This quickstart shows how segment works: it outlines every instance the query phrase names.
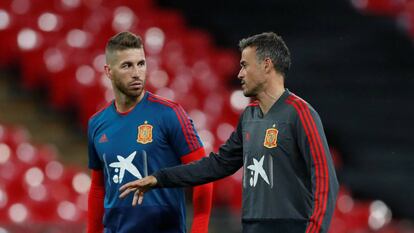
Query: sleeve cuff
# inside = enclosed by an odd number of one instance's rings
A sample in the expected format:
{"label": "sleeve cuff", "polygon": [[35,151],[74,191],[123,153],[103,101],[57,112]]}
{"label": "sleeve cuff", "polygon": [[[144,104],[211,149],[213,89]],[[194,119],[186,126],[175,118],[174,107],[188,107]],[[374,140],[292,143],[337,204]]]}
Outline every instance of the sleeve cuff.
{"label": "sleeve cuff", "polygon": [[190,162],[199,160],[200,159],[204,157],[205,157],[205,151],[204,147],[202,147],[188,154],[181,157],[181,162],[184,164],[190,163]]}
{"label": "sleeve cuff", "polygon": [[156,172],[151,175],[154,176],[157,180],[157,184],[153,187],[158,188],[162,188],[164,187],[163,182],[163,176],[164,178],[162,171],[163,170],[160,170]]}

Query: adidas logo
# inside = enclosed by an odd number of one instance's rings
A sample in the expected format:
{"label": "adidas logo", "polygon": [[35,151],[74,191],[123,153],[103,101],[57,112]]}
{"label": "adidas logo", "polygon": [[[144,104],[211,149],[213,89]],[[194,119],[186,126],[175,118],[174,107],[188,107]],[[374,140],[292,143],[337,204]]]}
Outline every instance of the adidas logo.
{"label": "adidas logo", "polygon": [[108,142],[108,139],[105,133],[100,137],[99,142],[99,143],[103,143]]}

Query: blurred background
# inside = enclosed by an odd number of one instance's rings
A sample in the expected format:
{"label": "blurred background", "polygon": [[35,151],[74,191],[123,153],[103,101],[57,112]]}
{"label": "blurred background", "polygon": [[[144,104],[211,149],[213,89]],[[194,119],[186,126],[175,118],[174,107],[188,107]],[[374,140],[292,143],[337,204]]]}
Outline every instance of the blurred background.
{"label": "blurred background", "polygon": [[[229,136],[237,122],[239,114],[250,101],[242,96],[236,76],[239,68],[238,40],[263,31],[274,31],[283,37],[291,51],[293,63],[285,86],[309,102],[319,113],[322,119],[334,159],[341,188],[330,233],[414,233],[414,108],[412,103],[414,98],[414,0],[322,0],[316,1],[282,0],[173,1],[163,0],[0,0],[0,233],[22,232],[29,233],[84,232],[86,221],[87,195],[90,183],[89,172],[87,168],[86,127],[88,118],[113,97],[109,80],[103,74],[105,42],[118,31],[129,30],[143,36],[148,63],[147,90],[179,102],[191,116],[208,151],[216,150]],[[210,232],[240,232],[241,171],[215,183],[213,213],[210,224]],[[188,209],[191,217],[191,200],[189,196]]]}

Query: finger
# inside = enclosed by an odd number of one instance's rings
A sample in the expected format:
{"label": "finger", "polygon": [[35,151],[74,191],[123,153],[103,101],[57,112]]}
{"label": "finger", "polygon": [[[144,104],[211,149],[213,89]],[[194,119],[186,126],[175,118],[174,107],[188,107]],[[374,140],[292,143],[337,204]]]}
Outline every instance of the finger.
{"label": "finger", "polygon": [[127,189],[120,194],[119,197],[120,198],[124,198],[131,192],[133,192],[137,190],[137,188],[129,188]]}
{"label": "finger", "polygon": [[132,181],[132,182],[127,183],[120,187],[119,190],[121,192],[123,192],[125,190],[135,186],[136,181]]}
{"label": "finger", "polygon": [[138,204],[142,204],[144,197],[144,192],[140,192],[138,198]]}
{"label": "finger", "polygon": [[138,188],[137,192],[136,190],[133,196],[133,198],[132,205],[135,206],[137,205],[139,193],[141,192]]}

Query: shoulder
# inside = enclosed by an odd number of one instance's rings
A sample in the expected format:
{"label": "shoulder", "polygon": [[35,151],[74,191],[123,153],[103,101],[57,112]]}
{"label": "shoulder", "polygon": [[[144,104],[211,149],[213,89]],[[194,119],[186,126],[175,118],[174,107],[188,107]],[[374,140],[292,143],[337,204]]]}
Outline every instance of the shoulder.
{"label": "shoulder", "polygon": [[156,110],[157,114],[164,114],[168,115],[172,114],[179,115],[184,115],[186,114],[184,110],[181,105],[171,100],[154,94],[149,92],[148,97],[148,102],[152,108]]}
{"label": "shoulder", "polygon": [[249,114],[253,115],[255,111],[256,112],[260,108],[259,105],[259,101],[255,100],[256,101],[253,101],[249,104],[247,106],[244,110],[242,114],[243,117],[245,114]]}
{"label": "shoulder", "polygon": [[292,114],[297,116],[297,115],[305,117],[308,116],[313,116],[318,115],[315,109],[306,101],[300,97],[290,92],[288,97],[284,100],[287,105],[289,110]]}
{"label": "shoulder", "polygon": [[148,101],[154,104],[154,105],[158,105],[160,107],[172,108],[176,107],[180,107],[181,106],[177,103],[171,100],[149,92],[148,95]]}
{"label": "shoulder", "polygon": [[114,102],[115,101],[110,101],[110,102],[106,104],[89,118],[88,124],[90,128],[90,126],[95,124],[102,120],[105,116],[105,113],[109,110],[111,106]]}

